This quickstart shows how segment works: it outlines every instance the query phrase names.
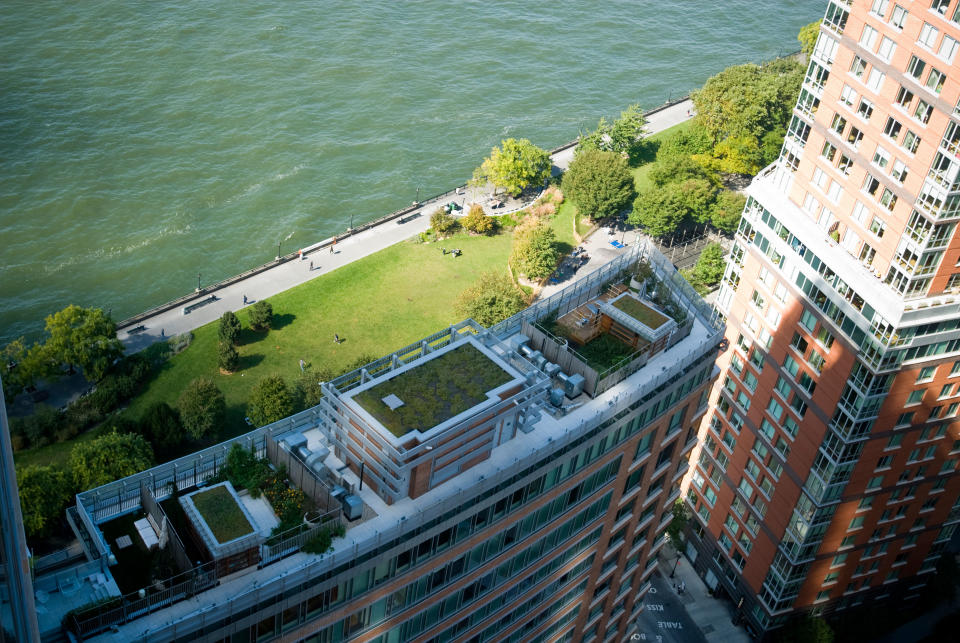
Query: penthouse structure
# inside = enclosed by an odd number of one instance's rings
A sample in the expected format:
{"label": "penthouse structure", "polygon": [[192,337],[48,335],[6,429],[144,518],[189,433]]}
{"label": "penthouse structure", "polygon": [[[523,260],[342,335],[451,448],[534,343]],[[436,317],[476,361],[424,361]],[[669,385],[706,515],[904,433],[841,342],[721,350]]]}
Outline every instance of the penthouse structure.
{"label": "penthouse structure", "polygon": [[97,597],[99,604],[41,618],[41,630],[63,624],[77,639],[97,641],[500,641],[623,641],[630,635],[654,570],[712,384],[722,331],[711,311],[653,246],[640,245],[566,289],[490,329],[466,320],[322,385],[324,394],[320,405],[207,450],[79,495],[69,516],[91,559],[75,577],[77,602]]}
{"label": "penthouse structure", "polygon": [[839,610],[879,599],[917,597],[960,521],[960,423],[960,243],[955,230],[960,211],[960,71],[955,60],[960,43],[960,4],[955,0],[830,0],[779,159],[754,179],[717,303],[726,318],[728,347],[718,362],[723,370],[704,424],[687,499],[694,512],[687,553],[711,587],[729,595],[757,633],[778,627],[795,612]]}

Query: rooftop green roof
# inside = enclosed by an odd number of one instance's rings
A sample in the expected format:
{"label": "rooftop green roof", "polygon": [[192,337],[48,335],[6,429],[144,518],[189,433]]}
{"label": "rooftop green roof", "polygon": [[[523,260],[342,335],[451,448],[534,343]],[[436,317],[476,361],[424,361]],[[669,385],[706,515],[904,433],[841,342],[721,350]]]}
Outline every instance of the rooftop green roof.
{"label": "rooftop green roof", "polygon": [[225,486],[216,486],[208,490],[195,493],[191,497],[192,502],[218,542],[224,544],[252,532],[253,528],[234,498]]}
{"label": "rooftop green roof", "polygon": [[640,322],[652,330],[656,330],[665,323],[669,322],[669,318],[635,298],[629,295],[625,295],[612,302],[612,305]]}
{"label": "rooftop green roof", "polygon": [[[355,395],[353,399],[398,438],[413,430],[424,432],[486,400],[488,392],[515,378],[471,344],[465,343],[455,349],[417,365]],[[382,400],[392,394],[404,403],[393,410]]]}

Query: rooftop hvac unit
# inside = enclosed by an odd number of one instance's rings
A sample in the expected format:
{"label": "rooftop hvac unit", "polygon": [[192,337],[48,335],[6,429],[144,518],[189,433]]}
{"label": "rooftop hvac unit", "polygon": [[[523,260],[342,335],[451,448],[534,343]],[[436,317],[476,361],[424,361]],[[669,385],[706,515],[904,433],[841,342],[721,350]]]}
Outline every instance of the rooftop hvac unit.
{"label": "rooftop hvac unit", "polygon": [[561,367],[558,364],[547,361],[541,369],[550,377],[554,377],[561,371]]}
{"label": "rooftop hvac unit", "polygon": [[563,389],[566,396],[571,399],[575,398],[583,392],[585,381],[582,375],[578,374],[568,375],[562,372],[557,374],[557,377]]}
{"label": "rooftop hvac unit", "polygon": [[363,501],[358,495],[345,495],[340,499],[344,515],[350,521],[356,520],[362,517],[363,509]]}
{"label": "rooftop hvac unit", "polygon": [[293,432],[284,435],[280,438],[279,443],[280,447],[288,451],[296,453],[299,448],[307,448],[307,438],[301,433],[297,432]]}
{"label": "rooftop hvac unit", "polygon": [[520,334],[509,337],[506,343],[511,350],[519,352],[529,344],[530,339],[527,336]]}
{"label": "rooftop hvac unit", "polygon": [[553,388],[550,392],[549,399],[550,403],[556,407],[560,407],[563,403],[565,393],[562,388]]}

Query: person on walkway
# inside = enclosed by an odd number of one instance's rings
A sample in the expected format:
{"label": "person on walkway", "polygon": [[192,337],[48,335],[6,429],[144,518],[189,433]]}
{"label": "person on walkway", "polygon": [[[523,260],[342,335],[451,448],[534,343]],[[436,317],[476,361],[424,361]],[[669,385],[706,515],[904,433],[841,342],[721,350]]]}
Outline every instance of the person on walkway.
{"label": "person on walkway", "polygon": [[335,250],[335,245],[337,241],[335,236],[330,245],[330,254],[334,254]]}
{"label": "person on walkway", "polygon": [[335,343],[339,344],[341,341],[338,334],[336,333],[335,332],[334,339]]}
{"label": "person on walkway", "polygon": [[298,250],[298,256],[301,261],[304,257],[302,247],[301,249]]}
{"label": "person on walkway", "polygon": [[248,299],[246,295],[244,293],[243,298],[243,304],[245,305],[248,303]]}
{"label": "person on walkway", "polygon": [[165,337],[165,333],[163,328],[161,328],[161,338],[163,338]]}
{"label": "person on walkway", "polygon": [[685,581],[681,580],[678,590],[681,595],[685,592]]}
{"label": "person on walkway", "polygon": [[314,267],[314,264],[312,260],[309,265],[309,270],[312,271],[313,271]]}

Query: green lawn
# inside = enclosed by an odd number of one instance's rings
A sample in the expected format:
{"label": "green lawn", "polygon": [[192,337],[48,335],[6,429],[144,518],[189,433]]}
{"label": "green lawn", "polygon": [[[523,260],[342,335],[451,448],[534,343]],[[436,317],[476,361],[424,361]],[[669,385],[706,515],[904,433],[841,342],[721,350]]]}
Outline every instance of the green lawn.
{"label": "green lawn", "polygon": [[[125,415],[135,419],[153,402],[165,401],[173,406],[186,383],[199,375],[213,379],[225,394],[228,408],[228,422],[218,439],[225,439],[249,429],[243,421],[248,394],[260,378],[277,373],[291,383],[299,373],[300,358],[316,368],[327,367],[337,373],[363,355],[379,357],[462,319],[454,310],[454,300],[480,273],[493,269],[505,269],[512,239],[506,233],[489,238],[461,235],[428,245],[405,241],[268,299],[274,308],[276,328],[263,334],[248,330],[246,312],[238,313],[245,327],[240,347],[241,369],[232,375],[221,375],[217,367],[217,322],[196,330],[194,342],[186,351],[172,358],[142,394],[133,400]],[[442,255],[440,246],[461,248],[462,256]],[[333,342],[335,332],[343,340],[339,345]]]}
{"label": "green lawn", "polygon": [[205,491],[193,494],[190,499],[218,542],[224,544],[252,532],[253,528],[236,501],[225,486],[217,486]]}

